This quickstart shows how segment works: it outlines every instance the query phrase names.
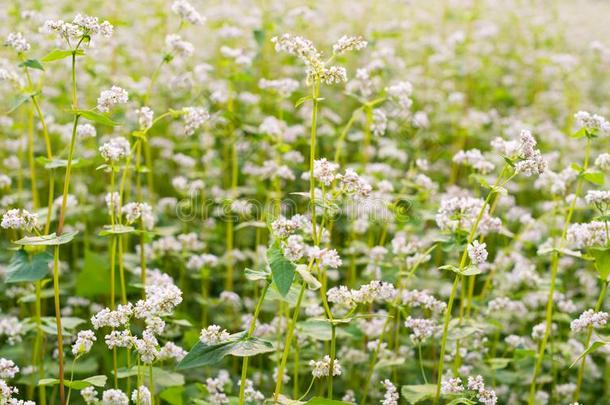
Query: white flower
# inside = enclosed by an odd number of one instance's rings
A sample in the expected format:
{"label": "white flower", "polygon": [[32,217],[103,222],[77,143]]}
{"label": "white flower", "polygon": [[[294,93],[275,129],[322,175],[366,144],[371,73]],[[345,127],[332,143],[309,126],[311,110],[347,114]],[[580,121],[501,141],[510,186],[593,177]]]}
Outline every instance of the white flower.
{"label": "white flower", "polygon": [[229,339],[230,335],[226,330],[217,325],[211,325],[206,328],[201,330],[200,335],[200,340],[202,344],[209,345],[214,345],[220,343]]}
{"label": "white flower", "polygon": [[177,0],[172,3],[171,7],[171,11],[179,16],[183,19],[194,25],[200,25],[205,22],[205,18],[199,14],[189,2],[185,0]]}
{"label": "white flower", "polygon": [[349,37],[344,34],[333,46],[333,53],[338,55],[344,53],[348,51],[356,50],[360,50],[367,46],[367,42],[360,36],[356,37],[353,36]]}
{"label": "white flower", "polygon": [[26,52],[30,49],[30,45],[20,31],[16,33],[9,33],[6,40],[4,44],[15,49],[18,53]]}
{"label": "white flower", "polygon": [[468,255],[473,265],[477,265],[483,263],[487,260],[488,254],[486,247],[486,243],[480,243],[476,240],[467,247]]}
{"label": "white flower", "polygon": [[580,332],[586,330],[590,327],[595,328],[600,328],[606,325],[608,318],[608,313],[604,312],[596,312],[592,309],[589,309],[584,312],[576,319],[571,322],[570,327],[573,332]]}
{"label": "white flower", "polygon": [[125,393],[120,390],[116,389],[110,389],[103,392],[102,399],[102,405],[129,405],[129,399]]}
{"label": "white flower", "polygon": [[579,130],[583,128],[590,134],[602,136],[607,136],[610,132],[610,123],[603,117],[599,115],[583,111],[578,111],[574,116],[576,122],[576,126]]}
{"label": "white flower", "polygon": [[399,401],[399,395],[397,390],[395,386],[390,380],[386,379],[387,380],[382,381],[382,386],[383,385],[386,391],[383,399],[381,402],[382,405],[398,405]]}
{"label": "white flower", "polygon": [[430,319],[424,319],[412,318],[410,315],[405,321],[405,326],[413,331],[410,337],[413,341],[418,343],[423,341],[432,336],[436,332],[437,326],[435,321]]}
{"label": "white flower", "polygon": [[143,385],[142,385],[137,388],[137,389],[133,391],[131,398],[131,399],[135,404],[142,405],[150,405],[152,402],[152,398],[151,393],[147,387]]}
{"label": "white flower", "polygon": [[97,403],[98,399],[97,395],[99,395],[93,386],[89,386],[81,390],[80,393],[83,399],[87,405]]}
{"label": "white flower", "polygon": [[136,115],[138,119],[138,123],[141,129],[148,129],[153,125],[154,112],[152,109],[146,106],[144,106],[136,110]]}
{"label": "white flower", "polygon": [[339,165],[333,162],[329,162],[326,158],[321,158],[323,159],[315,160],[314,163],[313,174],[315,179],[319,180],[327,186],[331,184],[335,179],[337,175],[337,170],[339,167]]}
{"label": "white flower", "polygon": [[96,130],[94,126],[90,124],[86,123],[87,124],[79,124],[77,127],[77,134],[80,138],[84,139],[89,138],[93,138],[97,135]]}
{"label": "white flower", "polygon": [[115,137],[98,148],[101,155],[105,161],[114,163],[125,157],[129,156],[131,147],[128,140],[122,137]]}
{"label": "white flower", "polygon": [[209,114],[204,108],[196,107],[186,107],[182,109],[184,113],[183,118],[185,123],[185,127],[184,132],[186,136],[190,136],[194,134],[197,129],[206,123],[209,119]]}
{"label": "white flower", "polygon": [[34,214],[24,209],[11,209],[4,213],[0,226],[5,229],[11,229],[32,231],[34,229],[38,228],[38,214]]}
{"label": "white flower", "polygon": [[462,380],[459,378],[451,378],[447,379],[443,378],[441,384],[441,394],[458,394],[464,391],[464,388],[462,384]]}
{"label": "white flower", "polygon": [[19,367],[15,365],[15,363],[11,360],[3,358],[0,358],[0,379],[11,379],[15,377],[15,376],[19,371]]}
{"label": "white flower", "polygon": [[[330,368],[330,364],[331,360],[329,355],[325,355],[322,360],[317,361],[311,360],[309,363],[310,367],[312,367],[312,377],[317,378],[325,377],[329,376]],[[338,376],[342,374],[342,369],[340,364],[338,360],[334,358],[333,365],[333,376]]]}
{"label": "white flower", "polygon": [[128,92],[125,90],[117,86],[113,86],[108,90],[103,90],[97,100],[97,109],[101,112],[109,112],[111,108],[118,104],[123,104],[127,103],[128,99]]}
{"label": "white flower", "polygon": [[93,331],[90,330],[78,331],[76,340],[72,347],[72,352],[75,357],[88,353],[92,349],[93,343],[97,340],[95,335]]}
{"label": "white flower", "polygon": [[166,37],[165,42],[168,49],[170,53],[179,55],[183,57],[187,57],[192,55],[194,51],[194,46],[190,42],[182,40],[181,36],[176,34],[171,34]]}

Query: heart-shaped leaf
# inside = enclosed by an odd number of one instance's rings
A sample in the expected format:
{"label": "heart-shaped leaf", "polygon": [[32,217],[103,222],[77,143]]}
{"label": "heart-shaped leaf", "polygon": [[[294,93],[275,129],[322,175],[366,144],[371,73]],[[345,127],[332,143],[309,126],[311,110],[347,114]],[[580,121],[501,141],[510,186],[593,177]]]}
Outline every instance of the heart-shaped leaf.
{"label": "heart-shaped leaf", "polygon": [[49,273],[49,262],[53,259],[52,255],[47,252],[44,252],[29,256],[28,253],[21,249],[14,254],[9,263],[7,271],[6,282],[9,283],[36,281],[43,279]]}

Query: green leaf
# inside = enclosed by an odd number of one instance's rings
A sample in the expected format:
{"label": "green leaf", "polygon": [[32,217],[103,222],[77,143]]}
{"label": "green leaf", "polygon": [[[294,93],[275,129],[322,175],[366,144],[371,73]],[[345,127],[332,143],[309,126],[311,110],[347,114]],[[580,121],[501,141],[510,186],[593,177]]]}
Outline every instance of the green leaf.
{"label": "green leaf", "polygon": [[604,183],[604,173],[600,171],[592,170],[589,169],[582,173],[583,178],[593,184],[598,185],[603,185]]}
{"label": "green leaf", "polygon": [[475,275],[483,273],[482,272],[482,270],[477,266],[473,265],[469,265],[469,266],[462,270],[461,274],[465,276],[471,276]]}
{"label": "green leaf", "polygon": [[313,397],[313,398],[306,402],[305,405],[341,405],[350,404],[352,403],[337,400],[333,400],[325,398],[319,397]]}
{"label": "green leaf", "polygon": [[[159,397],[169,404],[172,405],[181,405],[184,403],[183,398],[183,394],[185,389],[184,386],[172,386],[162,391],[159,395]],[[154,370],[153,373],[154,375]]]}
{"label": "green leaf", "polygon": [[135,227],[117,224],[115,225],[104,225],[103,230],[99,232],[99,235],[102,236],[115,235],[131,233],[135,231]]}
{"label": "green leaf", "polygon": [[301,105],[308,101],[313,99],[312,96],[307,96],[300,98],[295,104],[295,108],[297,108]]}
{"label": "green leaf", "polygon": [[76,287],[75,294],[79,296],[90,298],[108,294],[110,282],[110,273],[108,270],[108,264],[109,260],[107,254],[102,254],[89,250],[85,250],[84,255],[83,267],[76,274]]}
{"label": "green leaf", "polygon": [[36,93],[30,93],[18,97],[11,103],[11,107],[6,113],[7,115],[13,112],[23,104],[29,100],[33,95],[36,95]]}
{"label": "green leaf", "polygon": [[492,358],[487,361],[489,362],[491,370],[496,370],[505,368],[509,365],[512,360],[511,358]]}
{"label": "green leaf", "polygon": [[44,252],[30,256],[26,251],[20,248],[12,257],[7,268],[6,283],[11,283],[33,281],[37,281],[43,279],[49,271],[49,263],[53,258],[53,256],[47,252]]}
{"label": "green leaf", "polygon": [[77,110],[73,112],[79,115],[84,118],[102,125],[112,126],[116,126],[121,125],[114,121],[104,114],[88,110]]}
{"label": "green leaf", "polygon": [[256,41],[259,46],[261,47],[264,45],[265,39],[265,31],[263,30],[253,30],[253,34]]}
{"label": "green leaf", "polygon": [[[97,375],[81,380],[65,381],[65,386],[66,386],[75,390],[80,390],[89,386],[104,387],[108,378],[104,375]],[[53,378],[46,378],[38,381],[38,386],[51,386],[59,384],[59,379]]]}
{"label": "green leaf", "polygon": [[40,61],[39,61],[35,59],[29,59],[19,64],[19,67],[27,67],[44,71],[44,68]]}
{"label": "green leaf", "polygon": [[230,355],[238,357],[249,357],[264,353],[270,352],[275,350],[271,342],[255,337],[246,338],[243,333],[239,333],[231,336],[229,340],[213,345],[206,345],[201,342],[197,342],[191,350],[177,366],[178,370],[188,369],[202,366],[215,364],[221,361],[225,356]]}
{"label": "green leaf", "polygon": [[476,404],[476,402],[470,399],[463,397],[458,397],[460,398],[456,398],[451,401],[446,404],[448,405],[472,405]]}
{"label": "green leaf", "polygon": [[19,245],[38,246],[52,246],[65,244],[70,242],[74,238],[78,231],[77,231],[63,233],[61,236],[58,236],[54,233],[47,235],[38,236],[32,237],[25,237],[19,240],[12,242]]}
{"label": "green leaf", "polygon": [[286,296],[288,293],[293,282],[295,273],[296,266],[284,257],[280,248],[277,243],[271,246],[267,252],[267,257],[272,273],[273,280],[278,290],[282,296]]}
{"label": "green leaf", "polygon": [[444,265],[437,268],[440,270],[449,270],[455,273],[460,274],[462,274],[461,273],[460,269],[456,266],[452,265]]}
{"label": "green leaf", "polygon": [[321,284],[315,276],[308,270],[308,266],[304,265],[297,265],[296,270],[311,290],[316,290],[320,288]]}
{"label": "green leaf", "polygon": [[435,395],[436,391],[436,385],[432,384],[423,384],[421,385],[408,385],[402,386],[401,391],[402,397],[410,404],[415,404],[428,399],[432,399]]}
{"label": "green leaf", "polygon": [[[52,158],[54,159],[49,159],[43,156],[36,157],[36,161],[40,164],[46,169],[54,169],[58,168],[67,167],[68,163],[68,160],[62,159]],[[72,166],[74,167],[78,165],[79,161],[78,159],[72,159]]]}
{"label": "green leaf", "polygon": [[588,135],[587,134],[586,128],[583,127],[574,133],[569,135],[571,138],[576,139],[582,138]]}
{"label": "green leaf", "polygon": [[607,280],[610,275],[610,248],[608,247],[600,248],[602,247],[595,247],[587,250],[589,254],[594,257],[595,261],[595,267],[597,271],[598,275],[601,280]]}
{"label": "green leaf", "polygon": [[[45,62],[50,62],[60,60],[69,57],[71,57],[73,53],[74,52],[70,50],[66,50],[54,49],[46,55],[40,59],[40,61]],[[82,50],[77,50],[75,55],[84,55],[84,51]]]}
{"label": "green leaf", "polygon": [[246,268],[245,271],[245,275],[248,280],[253,281],[267,280],[271,274],[271,273],[261,270],[254,270],[250,268]]}
{"label": "green leaf", "polygon": [[610,342],[600,341],[595,341],[570,365],[570,368],[574,367],[579,361],[589,354],[594,352],[595,351],[599,348],[606,345],[606,344],[610,343]]}
{"label": "green leaf", "polygon": [[[185,382],[184,374],[168,371],[158,367],[153,367],[152,372],[155,386],[164,387],[183,386]],[[119,369],[117,373],[117,378],[121,379],[136,376],[138,375],[138,367],[134,366],[129,369],[123,368]],[[144,377],[148,380],[150,373],[150,367],[141,367],[139,371],[141,372]]]}

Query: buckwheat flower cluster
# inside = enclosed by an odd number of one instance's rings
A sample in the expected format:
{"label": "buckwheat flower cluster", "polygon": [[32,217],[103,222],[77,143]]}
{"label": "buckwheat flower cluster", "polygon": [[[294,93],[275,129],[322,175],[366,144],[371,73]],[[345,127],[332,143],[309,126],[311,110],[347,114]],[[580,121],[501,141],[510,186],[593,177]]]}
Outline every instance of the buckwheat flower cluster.
{"label": "buckwheat flower cluster", "polygon": [[356,303],[353,294],[352,290],[345,286],[339,286],[328,289],[327,294],[327,301],[341,307],[352,308]]}
{"label": "buckwheat flower cluster", "polygon": [[610,154],[608,153],[601,153],[596,159],[594,163],[594,164],[602,170],[606,171],[610,170]]}
{"label": "buckwheat flower cluster", "polygon": [[413,87],[411,83],[406,81],[400,81],[387,87],[386,91],[390,99],[396,102],[405,110],[410,109],[413,103],[411,96],[413,92]]}
{"label": "buckwheat flower cluster", "polygon": [[410,315],[404,322],[405,327],[412,330],[412,332],[410,335],[411,340],[416,343],[420,343],[432,336],[433,336],[437,329],[438,328],[435,321],[430,319],[412,318]]}
{"label": "buckwheat flower cluster", "polygon": [[190,136],[194,134],[196,130],[202,126],[208,121],[210,117],[208,112],[204,108],[198,107],[186,107],[182,109],[183,113],[183,119],[185,124],[184,133],[186,136]]}
{"label": "buckwheat flower cluster", "polygon": [[380,137],[384,135],[386,131],[388,119],[385,113],[382,109],[373,109],[372,113],[372,117],[371,130],[374,136]]}
{"label": "buckwheat flower cluster", "polygon": [[472,264],[477,265],[483,263],[487,260],[488,254],[486,247],[486,243],[479,243],[477,239],[467,247],[468,255]]}
{"label": "buckwheat flower cluster", "polygon": [[371,185],[363,179],[352,169],[347,169],[343,175],[338,175],[337,178],[340,179],[340,183],[343,190],[349,194],[355,194],[361,197],[367,197],[371,194],[372,189]]}
{"label": "buckwheat flower cluster", "polygon": [[594,205],[603,212],[610,206],[610,191],[606,190],[589,190],[585,197],[585,201],[589,204]]}
{"label": "buckwheat flower cluster", "polygon": [[352,290],[352,294],[355,302],[364,304],[368,304],[374,302],[385,302],[393,300],[397,293],[396,288],[390,283],[378,280],[372,280],[370,283],[363,285],[357,290]]}
{"label": "buckwheat flower cluster", "polygon": [[457,378],[443,378],[441,385],[441,393],[445,395],[452,394],[458,394],[463,392],[465,388],[464,387],[461,379],[456,377]]}
{"label": "buckwheat flower cluster", "polygon": [[385,390],[384,397],[380,404],[384,405],[398,405],[399,401],[399,395],[397,390],[395,386],[389,379],[385,379],[381,384],[382,384]]}
{"label": "buckwheat flower cluster", "polygon": [[200,335],[200,339],[199,337],[200,342],[206,345],[214,345],[225,341],[230,338],[230,334],[224,329],[217,325],[211,325],[206,328],[201,330]]}
{"label": "buckwheat flower cluster", "polygon": [[129,399],[127,395],[122,391],[118,389],[110,389],[104,391],[102,395],[102,403],[105,405],[129,405]]}
{"label": "buckwheat flower cluster", "polygon": [[98,396],[97,398],[98,393],[93,386],[90,386],[85,388],[80,391],[81,396],[87,405],[94,404],[98,402]]}
{"label": "buckwheat flower cluster", "polygon": [[145,229],[150,230],[154,227],[155,219],[152,208],[148,203],[133,202],[126,204],[122,207],[122,213],[124,214],[128,224],[133,224],[136,220],[141,219],[143,225]]}
{"label": "buckwheat flower cluster", "polygon": [[600,221],[593,221],[588,223],[574,223],[569,226],[566,238],[569,243],[574,247],[578,249],[587,248],[595,246],[605,246],[607,242],[605,223]]}
{"label": "buckwheat flower cluster", "polygon": [[[312,369],[312,377],[317,378],[328,377],[330,372],[330,363],[331,361],[330,356],[326,355],[320,361],[310,360],[309,364]],[[333,360],[333,367],[332,376],[338,376],[342,374],[342,368],[337,358]]]}
{"label": "buckwheat flower cluster", "polygon": [[24,209],[11,209],[4,213],[0,226],[5,229],[25,230],[29,232],[33,230],[38,228],[38,214],[32,213]]}
{"label": "buckwheat flower cluster", "polygon": [[[478,198],[466,197],[448,197],[442,199],[436,218],[436,222],[441,230],[455,231],[459,229],[470,229],[474,224],[478,214],[483,206],[484,201]],[[492,217],[489,213],[488,207],[485,207],[483,214],[478,227],[479,233],[483,235],[499,231],[502,224],[499,218]]]}
{"label": "buckwheat flower cluster", "polygon": [[283,251],[286,258],[294,262],[295,262],[301,259],[309,247],[305,242],[303,237],[300,235],[290,235],[282,244]]}
{"label": "buckwheat flower cluster", "polygon": [[468,376],[467,389],[477,392],[477,398],[481,404],[488,405],[495,405],[497,402],[497,397],[495,391],[486,389],[483,381],[482,376],[478,375],[475,377]]}
{"label": "buckwheat flower cluster", "polygon": [[15,33],[9,33],[5,41],[4,45],[10,47],[14,49],[19,53],[26,52],[30,50],[30,45],[25,38],[22,33],[19,32]]}
{"label": "buckwheat flower cluster", "polygon": [[22,341],[22,337],[25,333],[24,329],[23,324],[17,317],[11,316],[7,316],[5,317],[0,317],[0,337],[5,337],[8,344],[13,345]]}
{"label": "buckwheat flower cluster", "polygon": [[276,92],[280,97],[285,98],[289,97],[293,93],[299,88],[299,82],[293,79],[288,78],[284,79],[275,79],[277,80],[260,79],[258,83],[259,88]]}
{"label": "buckwheat flower cluster", "polygon": [[345,68],[341,66],[331,66],[323,69],[319,74],[320,80],[324,83],[329,85],[342,83],[347,81],[347,72]]}
{"label": "buckwheat flower cluster", "polygon": [[139,127],[144,130],[148,129],[153,125],[154,111],[150,107],[144,106],[136,110],[136,114],[138,121]]}
{"label": "buckwheat flower cluster", "polygon": [[91,319],[94,329],[99,329],[104,327],[117,328],[127,325],[128,322],[133,313],[133,305],[130,303],[123,305],[118,305],[115,311],[108,308],[103,309],[95,314]]}
{"label": "buckwheat flower cluster", "polygon": [[314,165],[313,174],[315,179],[323,183],[324,185],[329,186],[337,177],[337,172],[339,165],[333,162],[330,162],[325,158],[314,161]]}
{"label": "buckwheat flower cluster", "polygon": [[547,163],[543,158],[539,149],[536,148],[537,143],[535,139],[528,130],[524,130],[521,132],[520,139],[521,144],[520,147],[521,151],[520,160],[515,165],[515,170],[529,177],[534,174],[539,175],[546,171]]}
{"label": "buckwheat flower cluster", "polygon": [[[255,389],[254,386],[253,381],[249,379],[246,379],[246,383],[244,391],[244,396],[246,403],[259,403],[265,399],[265,396],[260,391]],[[242,382],[239,380],[238,385]]]}
{"label": "buckwheat flower cluster", "polygon": [[93,331],[90,330],[78,331],[76,340],[72,347],[72,354],[76,357],[80,356],[87,353],[92,349],[93,343],[97,340],[95,335]]}
{"label": "buckwheat flower cluster", "polygon": [[606,136],[610,134],[610,123],[603,117],[599,115],[590,113],[585,111],[578,111],[574,116],[576,123],[577,129],[585,129],[590,135]]}
{"label": "buckwheat flower cluster", "polygon": [[319,266],[332,268],[334,269],[339,267],[342,265],[342,261],[338,253],[335,249],[321,248],[317,246],[314,246],[309,248],[307,253],[309,260],[315,259]]}
{"label": "buckwheat flower cluster", "polygon": [[217,256],[210,254],[203,254],[199,255],[194,255],[190,257],[186,267],[190,270],[199,270],[203,268],[209,268],[214,267],[219,264],[219,260]]}
{"label": "buckwheat flower cluster", "polygon": [[128,92],[120,87],[116,86],[112,86],[109,90],[103,90],[97,100],[97,109],[101,112],[109,112],[115,105],[127,103],[129,98]]}
{"label": "buckwheat flower cluster", "polygon": [[471,167],[478,172],[485,174],[490,173],[494,169],[494,165],[490,162],[485,159],[480,150],[476,149],[472,149],[467,151],[460,151],[453,156],[453,162],[467,166]]}
{"label": "buckwheat flower cluster", "polygon": [[357,50],[361,50],[367,46],[367,42],[360,36],[351,36],[343,35],[333,46],[333,53],[339,55],[349,51]]}
{"label": "buckwheat flower cluster", "polygon": [[97,134],[95,127],[92,125],[87,123],[85,124],[78,124],[76,132],[78,137],[82,139],[94,138]]}
{"label": "buckwheat flower cluster", "polygon": [[202,25],[205,21],[205,17],[201,16],[189,2],[185,0],[177,0],[172,3],[171,7],[171,11],[183,19],[194,25]]}
{"label": "buckwheat flower cluster", "polygon": [[15,377],[15,376],[19,371],[19,367],[15,365],[15,363],[11,360],[3,358],[0,358],[0,379],[11,379]]}
{"label": "buckwheat flower cluster", "polygon": [[192,43],[182,40],[181,36],[177,34],[171,34],[166,36],[165,43],[169,53],[177,55],[184,57],[188,57],[192,55],[194,51],[194,47]]}
{"label": "buckwheat flower cluster", "polygon": [[206,378],[206,388],[209,394],[208,400],[213,404],[224,404],[229,402],[228,398],[224,391],[225,389],[224,387],[230,382],[230,378],[229,373],[225,370],[220,370],[216,378]]}
{"label": "buckwheat flower cluster", "polygon": [[586,330],[590,327],[595,328],[600,328],[606,325],[608,318],[608,313],[600,311],[601,312],[596,312],[592,309],[589,309],[584,312],[576,319],[571,322],[570,327],[572,331],[578,333]]}
{"label": "buckwheat flower cluster", "polygon": [[111,163],[115,163],[124,158],[130,155],[130,149],[131,147],[128,140],[123,137],[114,137],[99,147],[99,151],[101,155],[105,161]]}
{"label": "buckwheat flower cluster", "polygon": [[131,400],[136,404],[141,405],[150,405],[152,402],[152,397],[151,393],[147,387],[142,385],[132,392]]}
{"label": "buckwheat flower cluster", "polygon": [[301,215],[298,214],[288,219],[283,216],[278,217],[271,225],[274,236],[281,239],[285,238],[294,232],[300,229],[306,229],[310,224],[308,219]]}
{"label": "buckwheat flower cluster", "polygon": [[437,299],[425,291],[413,290],[403,290],[401,297],[401,301],[403,305],[414,307],[421,307],[431,311],[435,313],[443,313],[446,307],[446,303]]}

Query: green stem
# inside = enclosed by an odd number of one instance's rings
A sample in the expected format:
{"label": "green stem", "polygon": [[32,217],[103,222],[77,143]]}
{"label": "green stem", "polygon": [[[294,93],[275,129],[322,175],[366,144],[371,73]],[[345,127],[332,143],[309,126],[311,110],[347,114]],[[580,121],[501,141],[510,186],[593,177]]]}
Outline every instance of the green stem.
{"label": "green stem", "polygon": [[60,401],[62,405],[65,405],[64,378],[64,364],[63,341],[61,315],[60,300],[59,277],[59,245],[55,245],[54,250],[53,282],[54,290],[54,300],[56,321],[58,356],[59,380],[59,389]]}

